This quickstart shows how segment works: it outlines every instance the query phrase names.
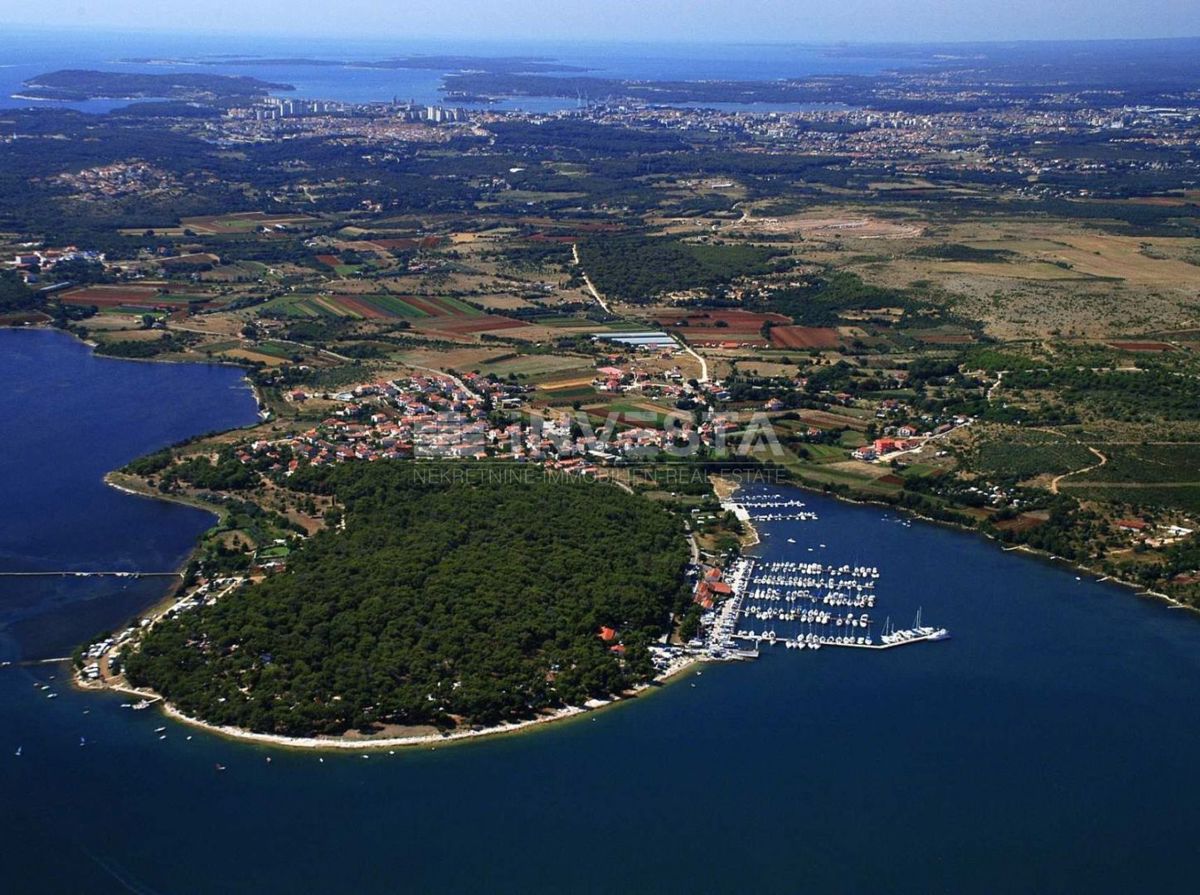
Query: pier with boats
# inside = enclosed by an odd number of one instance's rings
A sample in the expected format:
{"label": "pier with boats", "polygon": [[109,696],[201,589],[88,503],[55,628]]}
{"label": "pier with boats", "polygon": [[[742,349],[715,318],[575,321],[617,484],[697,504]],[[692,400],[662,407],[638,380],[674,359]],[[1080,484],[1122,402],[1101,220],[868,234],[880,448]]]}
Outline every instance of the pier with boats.
{"label": "pier with boats", "polygon": [[744,522],[816,521],[818,517],[815,512],[805,509],[806,503],[797,499],[785,499],[780,497],[738,500],[728,499],[722,502],[723,509],[734,513],[735,517]]}
{"label": "pier with boats", "polygon": [[0,571],[0,577],[64,577],[85,578],[104,577],[137,579],[150,577],[154,578],[169,577],[183,577],[183,573],[179,571],[107,571],[85,570],[36,570],[34,571]]}
{"label": "pier with boats", "polygon": [[[742,556],[717,575],[723,577],[727,598],[713,606],[703,619],[704,644],[712,654],[756,655],[759,647],[781,645],[788,649],[816,649],[832,647],[878,650],[947,639],[950,635],[947,629],[924,624],[919,608],[910,627],[897,627],[889,616],[879,623],[875,614],[879,569],[869,565],[831,564],[794,560],[767,561]],[[804,520],[815,519],[815,514],[805,514],[802,501],[771,497],[725,502],[742,519],[754,521]],[[711,582],[697,584],[697,592],[713,593],[717,590]]]}

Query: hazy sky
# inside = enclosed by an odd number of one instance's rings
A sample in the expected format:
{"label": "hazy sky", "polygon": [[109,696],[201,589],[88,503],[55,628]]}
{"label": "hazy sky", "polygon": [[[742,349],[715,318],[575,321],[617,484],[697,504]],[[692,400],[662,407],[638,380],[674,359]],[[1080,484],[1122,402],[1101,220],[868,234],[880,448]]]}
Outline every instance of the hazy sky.
{"label": "hazy sky", "polygon": [[1200,36],[1200,0],[319,0],[0,0],[0,31],[5,24],[73,25],[166,30],[391,37],[552,38],[650,40],[852,40],[885,41]]}

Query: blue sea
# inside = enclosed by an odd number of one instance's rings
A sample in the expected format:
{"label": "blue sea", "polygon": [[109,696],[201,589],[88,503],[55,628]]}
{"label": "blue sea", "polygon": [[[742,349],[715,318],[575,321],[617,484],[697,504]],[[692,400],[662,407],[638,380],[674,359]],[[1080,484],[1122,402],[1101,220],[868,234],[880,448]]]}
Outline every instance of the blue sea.
{"label": "blue sea", "polygon": [[[410,69],[384,70],[369,68],[223,64],[220,57],[298,58],[355,61],[373,61],[415,55],[446,55],[492,57],[536,57],[588,69],[584,72],[564,72],[600,77],[664,80],[730,79],[735,80],[773,79],[822,74],[868,74],[913,63],[913,58],[855,54],[843,46],[808,44],[657,44],[523,41],[368,40],[182,36],[170,34],[43,31],[15,27],[0,43],[0,109],[36,106],[65,107],[98,114],[129,104],[124,100],[95,100],[71,103],[34,102],[13,97],[26,79],[65,67],[149,73],[194,72],[251,76],[297,88],[277,95],[297,98],[363,102],[413,99],[425,105],[443,102],[439,89],[444,71]],[[489,108],[550,111],[575,107],[575,100],[521,96]],[[758,111],[789,111],[806,107],[796,104],[755,104]],[[150,64],[129,63],[129,59],[156,60]],[[166,64],[168,60],[188,60],[189,64]]]}
{"label": "blue sea", "polygon": [[[818,521],[763,523],[763,557],[879,566],[877,615],[905,622],[921,607],[927,623],[949,627],[952,640],[880,652],[767,650],[758,662],[709,667],[633,702],[525,734],[433,749],[325,756],[234,743],[120,706],[122,697],[72,691],[63,666],[0,667],[0,891],[16,893],[574,892],[859,893],[1193,893],[1200,868],[1192,833],[1200,826],[1200,696],[1200,620],[1058,565],[1006,552],[980,537],[785,488],[819,514]],[[0,330],[0,469],[0,568],[171,567],[211,520],[196,510],[121,494],[101,484],[102,473],[141,453],[196,433],[253,421],[255,405],[237,372],[228,368],[105,360],[59,332]],[[162,585],[66,580],[44,585],[0,578],[0,649],[5,660],[58,655],[158,598]]]}

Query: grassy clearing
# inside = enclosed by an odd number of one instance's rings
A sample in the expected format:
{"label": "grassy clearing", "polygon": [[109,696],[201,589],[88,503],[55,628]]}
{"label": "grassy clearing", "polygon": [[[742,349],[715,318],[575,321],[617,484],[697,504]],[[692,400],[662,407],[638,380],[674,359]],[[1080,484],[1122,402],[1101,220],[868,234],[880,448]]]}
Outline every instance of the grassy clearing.
{"label": "grassy clearing", "polygon": [[494,362],[486,362],[481,371],[486,373],[493,372],[497,375],[503,377],[513,374],[533,379],[542,378],[582,369],[588,366],[588,360],[579,358],[548,355],[530,355],[506,359],[499,359]]}

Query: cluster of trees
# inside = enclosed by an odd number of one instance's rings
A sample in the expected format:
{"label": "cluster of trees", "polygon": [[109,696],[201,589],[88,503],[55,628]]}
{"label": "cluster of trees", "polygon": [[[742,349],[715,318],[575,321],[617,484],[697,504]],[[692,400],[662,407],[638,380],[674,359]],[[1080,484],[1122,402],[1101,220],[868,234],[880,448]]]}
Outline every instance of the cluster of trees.
{"label": "cluster of trees", "polygon": [[260,484],[260,477],[252,467],[244,464],[234,456],[232,449],[227,448],[219,452],[215,462],[208,456],[193,457],[167,469],[163,477],[164,483],[168,484],[181,481],[198,488],[222,491],[236,491],[250,489]]}
{"label": "cluster of trees", "polygon": [[252,77],[197,73],[152,74],[74,69],[65,69],[38,75],[25,83],[24,94],[44,99],[69,100],[75,101],[99,98],[164,97],[176,99],[194,99],[201,96],[230,101],[264,95],[270,90],[293,89],[290,85],[267,82]]}
{"label": "cluster of trees", "polygon": [[[688,555],[678,520],[661,507],[601,483],[530,480],[455,479],[461,468],[384,462],[302,470],[290,481],[295,488],[332,495],[345,509],[345,526],[320,532],[291,556],[288,570],[197,610],[183,613],[156,626],[127,666],[132,680],[162,692],[185,711],[210,721],[286,735],[336,734],[386,723],[483,724],[528,717],[541,709],[614,693],[652,674],[647,644],[662,634],[686,592],[681,574]],[[627,649],[623,660],[596,636],[601,625],[617,628]]]}
{"label": "cluster of trees", "polygon": [[1062,367],[1016,371],[1005,377],[1005,388],[1015,390],[1055,390],[1067,406],[1084,407],[1096,414],[1111,419],[1127,421],[1148,421],[1159,419],[1182,421],[1200,419],[1200,381],[1158,366],[1148,366],[1140,371],[1114,370],[1100,370],[1083,367]]}
{"label": "cluster of trees", "polygon": [[698,288],[713,289],[740,277],[767,273],[777,268],[783,251],[762,246],[688,243],[668,238],[625,235],[587,240],[579,248],[582,265],[602,293],[632,301],[647,300],[665,292]]}
{"label": "cluster of trees", "polygon": [[1036,361],[1029,357],[989,346],[982,346],[965,351],[962,356],[962,365],[968,370],[980,370],[993,373],[1004,371],[1010,371],[1031,369],[1041,365]]}
{"label": "cluster of trees", "polygon": [[21,278],[13,271],[0,271],[0,312],[23,310],[33,307],[36,303],[34,293],[26,287]]}
{"label": "cluster of trees", "polygon": [[167,448],[138,458],[130,462],[122,470],[133,475],[145,477],[153,475],[166,469],[172,464],[174,455],[171,450]]}
{"label": "cluster of trees", "polygon": [[185,346],[171,334],[164,334],[163,338],[148,340],[118,340],[101,342],[95,349],[96,354],[122,358],[139,359],[149,359],[165,353],[183,350]]}
{"label": "cluster of trees", "polygon": [[909,252],[911,256],[922,257],[940,260],[974,262],[981,263],[1004,262],[1014,257],[1016,253],[1005,249],[987,249],[953,243],[945,243],[936,245],[921,247]]}
{"label": "cluster of trees", "polygon": [[492,253],[487,256],[497,258],[517,268],[527,270],[536,270],[551,265],[564,265],[570,262],[572,257],[571,246],[563,243],[547,242],[543,243],[526,243],[505,246],[502,250]]}
{"label": "cluster of trees", "polygon": [[921,305],[914,297],[900,290],[889,290],[864,283],[858,275],[845,272],[836,272],[814,278],[802,286],[773,292],[762,304],[762,309],[791,317],[797,324],[812,326],[834,326],[840,324],[840,315],[846,312],[886,307],[914,311]]}

